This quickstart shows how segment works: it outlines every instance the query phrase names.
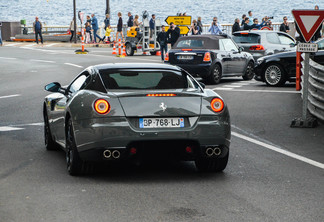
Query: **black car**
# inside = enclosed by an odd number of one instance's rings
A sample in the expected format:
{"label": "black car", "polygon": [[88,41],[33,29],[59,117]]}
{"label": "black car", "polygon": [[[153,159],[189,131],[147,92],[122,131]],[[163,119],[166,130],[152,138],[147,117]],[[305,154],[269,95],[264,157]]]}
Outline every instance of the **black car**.
{"label": "black car", "polygon": [[254,59],[250,53],[244,52],[242,48],[238,47],[232,39],[226,35],[191,35],[193,36],[180,37],[171,50],[167,54],[164,62],[179,66],[194,76],[199,76],[207,80],[210,84],[215,84],[219,83],[222,77],[237,76],[242,76],[244,80],[251,80],[254,75],[253,69],[254,65]]}
{"label": "black car", "polygon": [[[261,81],[265,82],[268,86],[281,86],[287,81],[293,82],[296,78],[296,52],[284,52],[286,53],[281,53],[263,57],[259,58],[256,63],[255,69],[255,79]],[[324,65],[324,38],[316,42],[318,45],[318,52],[311,55],[311,59],[320,64]]]}

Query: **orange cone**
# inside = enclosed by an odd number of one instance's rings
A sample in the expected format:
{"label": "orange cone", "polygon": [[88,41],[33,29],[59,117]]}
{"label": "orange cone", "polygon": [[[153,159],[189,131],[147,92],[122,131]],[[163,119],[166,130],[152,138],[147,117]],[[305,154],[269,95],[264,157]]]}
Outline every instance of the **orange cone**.
{"label": "orange cone", "polygon": [[119,39],[118,47],[119,47],[118,55],[120,56],[121,54],[121,40]]}
{"label": "orange cone", "polygon": [[126,53],[125,48],[125,44],[123,42],[123,51],[122,56],[127,56]]}
{"label": "orange cone", "polygon": [[114,41],[113,50],[112,54],[115,55],[117,54],[116,50],[116,46]]}
{"label": "orange cone", "polygon": [[156,56],[161,56],[161,51],[157,51],[156,54]]}

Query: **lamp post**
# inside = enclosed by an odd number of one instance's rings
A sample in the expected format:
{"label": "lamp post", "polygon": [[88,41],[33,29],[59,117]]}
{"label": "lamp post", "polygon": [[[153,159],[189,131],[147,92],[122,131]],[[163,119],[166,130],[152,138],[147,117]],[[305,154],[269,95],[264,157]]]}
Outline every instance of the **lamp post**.
{"label": "lamp post", "polygon": [[110,11],[109,0],[106,0],[106,14],[110,14]]}
{"label": "lamp post", "polygon": [[73,0],[74,16],[73,21],[74,19],[74,41],[75,45],[77,42],[77,38],[76,37],[77,33],[77,29],[76,26],[77,28],[76,17],[76,0]]}

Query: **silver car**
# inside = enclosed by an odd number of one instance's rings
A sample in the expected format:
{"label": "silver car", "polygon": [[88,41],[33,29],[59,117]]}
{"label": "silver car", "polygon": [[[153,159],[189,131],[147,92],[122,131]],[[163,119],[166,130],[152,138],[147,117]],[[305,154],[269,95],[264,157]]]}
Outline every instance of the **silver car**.
{"label": "silver car", "polygon": [[260,30],[251,30],[249,31],[241,31],[233,33],[232,39],[235,41],[238,46],[243,47],[245,52],[251,53],[255,61],[260,57],[274,54],[282,52],[295,51],[296,49],[295,45],[296,43],[295,39],[286,33],[278,31]]}

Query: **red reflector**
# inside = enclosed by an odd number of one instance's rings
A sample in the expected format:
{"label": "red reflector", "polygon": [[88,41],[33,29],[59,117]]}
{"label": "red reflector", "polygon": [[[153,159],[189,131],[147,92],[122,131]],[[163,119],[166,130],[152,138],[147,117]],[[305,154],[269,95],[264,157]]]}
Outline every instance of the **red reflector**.
{"label": "red reflector", "polygon": [[136,154],[137,153],[137,149],[133,147],[130,149],[130,153],[132,154]]}
{"label": "red reflector", "polygon": [[176,94],[148,94],[145,96],[152,97],[169,97],[176,96]]}
{"label": "red reflector", "polygon": [[180,49],[183,51],[192,51],[192,49]]}
{"label": "red reflector", "polygon": [[264,45],[256,45],[252,46],[248,49],[251,50],[264,50],[266,49],[262,46]]}
{"label": "red reflector", "polygon": [[190,146],[187,146],[185,149],[187,153],[192,153],[193,150],[192,149]]}
{"label": "red reflector", "polygon": [[211,102],[211,107],[214,112],[219,112],[223,110],[224,106],[224,102],[219,98],[214,98]]}

